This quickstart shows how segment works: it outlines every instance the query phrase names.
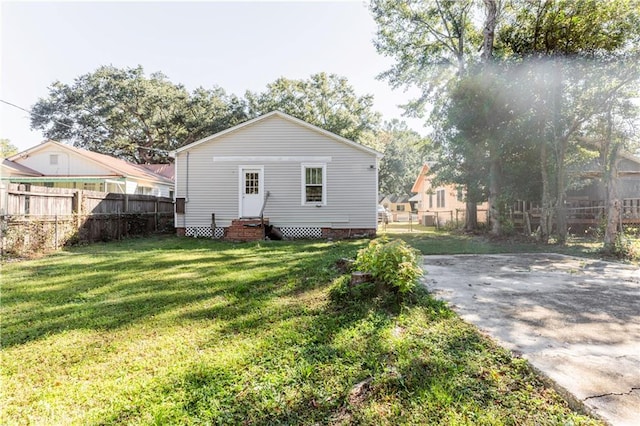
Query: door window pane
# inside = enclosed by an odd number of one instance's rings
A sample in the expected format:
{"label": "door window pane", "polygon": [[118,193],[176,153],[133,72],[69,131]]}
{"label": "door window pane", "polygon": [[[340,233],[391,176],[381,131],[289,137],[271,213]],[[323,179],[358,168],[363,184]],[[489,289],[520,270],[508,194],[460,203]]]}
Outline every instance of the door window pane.
{"label": "door window pane", "polygon": [[259,194],[259,172],[245,172],[245,194],[250,195],[255,194]]}

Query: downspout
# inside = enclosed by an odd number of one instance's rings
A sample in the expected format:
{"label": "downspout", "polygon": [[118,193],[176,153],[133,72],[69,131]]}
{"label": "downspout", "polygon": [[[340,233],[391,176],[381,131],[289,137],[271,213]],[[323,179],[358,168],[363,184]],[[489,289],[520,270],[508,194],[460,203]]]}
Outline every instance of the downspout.
{"label": "downspout", "polygon": [[185,203],[188,203],[189,197],[189,157],[190,153],[191,152],[187,151],[186,156],[186,186]]}
{"label": "downspout", "polygon": [[189,199],[189,157],[190,153],[188,150],[186,153],[186,178],[185,199],[185,211],[183,215],[183,226],[186,234],[187,227],[186,224],[186,220],[187,214],[186,212]]}

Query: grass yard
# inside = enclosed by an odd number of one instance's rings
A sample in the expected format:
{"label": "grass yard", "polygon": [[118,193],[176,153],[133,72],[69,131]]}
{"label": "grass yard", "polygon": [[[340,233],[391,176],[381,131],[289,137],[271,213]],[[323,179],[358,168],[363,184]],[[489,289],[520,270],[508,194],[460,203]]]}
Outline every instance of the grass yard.
{"label": "grass yard", "polygon": [[380,235],[387,235],[391,238],[400,238],[421,251],[424,255],[449,254],[482,254],[551,252],[586,257],[598,257],[601,244],[594,239],[571,237],[565,246],[539,244],[523,238],[505,238],[498,240],[492,240],[484,235],[469,235],[437,230],[433,227],[425,227],[419,224],[393,223],[378,231]]}
{"label": "grass yard", "polygon": [[[76,248],[39,259],[2,265],[2,351],[1,424],[285,424],[556,425],[601,424],[595,420],[572,412],[553,390],[545,388],[522,360],[510,356],[421,290],[410,303],[400,306],[391,298],[379,298],[368,302],[331,298],[332,289],[345,279],[333,266],[340,257],[352,257],[367,241],[331,242],[265,242],[235,245],[211,240],[166,237],[133,240]],[[425,233],[414,243],[423,250],[439,245],[436,234]]]}

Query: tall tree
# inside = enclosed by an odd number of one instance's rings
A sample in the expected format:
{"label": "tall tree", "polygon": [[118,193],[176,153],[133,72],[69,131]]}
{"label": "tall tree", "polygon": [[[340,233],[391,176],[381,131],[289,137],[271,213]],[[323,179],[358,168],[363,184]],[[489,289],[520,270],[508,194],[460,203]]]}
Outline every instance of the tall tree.
{"label": "tall tree", "polygon": [[[395,60],[394,66],[379,77],[388,81],[392,87],[416,87],[421,90],[422,95],[405,106],[406,114],[423,118],[427,105],[433,105],[430,122],[436,130],[443,122],[442,117],[446,108],[446,94],[461,79],[465,76],[470,66],[479,60],[477,47],[482,41],[481,29],[474,22],[474,14],[477,10],[473,0],[442,0],[425,2],[416,0],[399,2],[391,0],[373,0],[370,7],[378,28],[374,44],[378,52]],[[476,203],[470,201],[475,197],[467,197],[466,228],[477,228],[477,216]],[[441,165],[439,169],[441,176],[456,174],[456,170],[447,170]],[[467,194],[477,192],[477,188],[467,187]],[[443,129],[439,135],[447,134]],[[472,182],[474,178],[470,176],[468,181]],[[473,149],[464,151],[472,153]],[[472,144],[477,141],[468,140]]]}
{"label": "tall tree", "polygon": [[334,74],[318,73],[305,80],[293,80],[285,78],[280,78],[268,85],[266,91],[260,93],[246,92],[247,111],[250,117],[255,117],[274,110],[279,110],[300,119],[351,140],[358,141],[365,132],[377,129],[379,125],[380,115],[373,111],[373,95],[358,96],[353,88],[344,77],[340,77]]}
{"label": "tall tree", "polygon": [[[405,195],[410,193],[417,174],[426,159],[424,147],[431,142],[408,128],[407,123],[396,120],[386,122],[382,130],[375,133],[376,145],[372,144],[375,148],[380,150],[384,155],[380,162],[379,177],[379,191],[383,194],[398,194]],[[365,139],[364,144],[369,144]]]}
{"label": "tall tree", "polygon": [[567,181],[566,166],[568,153],[577,134],[591,117],[600,112],[605,105],[592,95],[597,92],[598,76],[592,72],[598,68],[592,64],[620,55],[627,54],[631,46],[637,45],[640,33],[638,1],[634,0],[613,0],[606,2],[591,0],[513,0],[507,12],[507,21],[499,33],[500,46],[505,57],[533,62],[532,79],[538,83],[530,87],[536,92],[535,113],[540,139],[540,163],[542,167],[542,201],[541,238],[546,242],[551,231],[550,222],[555,212],[559,241],[563,243],[567,236],[566,214],[565,210]]}
{"label": "tall tree", "polygon": [[[488,137],[489,151],[489,193],[488,200],[491,231],[494,235],[500,235],[502,227],[502,216],[499,206],[501,195],[502,169],[502,142],[501,138],[495,135]],[[485,8],[485,18],[483,30],[482,61],[484,66],[482,72],[487,76],[484,78],[491,78],[491,71],[493,63],[493,55],[495,35],[499,11],[496,0],[483,0]],[[487,121],[487,128],[491,127]],[[494,98],[499,99],[495,94]],[[488,116],[487,120],[492,120]]]}
{"label": "tall tree", "polygon": [[614,61],[602,70],[606,89],[600,93],[604,106],[601,113],[595,116],[586,126],[585,137],[580,137],[579,141],[585,144],[586,148],[597,152],[605,195],[604,205],[605,211],[605,227],[603,249],[606,253],[613,254],[618,234],[622,229],[620,220],[622,204],[618,191],[619,183],[619,164],[625,152],[631,152],[640,145],[640,138],[638,132],[640,125],[640,108],[634,100],[640,96],[640,66],[637,61],[628,64],[623,61]]}
{"label": "tall tree", "polygon": [[45,136],[52,139],[71,142],[80,147],[140,163],[169,162],[168,152],[190,142],[231,126],[244,118],[242,103],[236,98],[225,94],[224,90],[217,88],[211,90],[197,89],[192,95],[181,85],[172,84],[162,73],[154,73],[147,77],[142,67],[121,69],[110,66],[102,66],[95,71],[76,78],[71,85],[56,81],[50,86],[48,97],[39,99],[33,107],[31,128],[42,130]]}

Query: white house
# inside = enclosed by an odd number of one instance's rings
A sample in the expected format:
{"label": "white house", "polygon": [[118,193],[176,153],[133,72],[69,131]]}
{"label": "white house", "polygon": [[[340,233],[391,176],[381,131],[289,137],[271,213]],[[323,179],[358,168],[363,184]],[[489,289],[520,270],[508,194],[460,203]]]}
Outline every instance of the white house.
{"label": "white house", "polygon": [[241,240],[257,239],[264,235],[263,224],[276,227],[285,237],[347,238],[351,236],[375,235],[377,223],[377,190],[378,163],[381,153],[278,111],[274,111],[183,147],[174,152],[176,169],[176,208],[175,225],[178,235],[203,236]]}
{"label": "white house", "polygon": [[[42,186],[79,189],[128,194],[139,194],[172,197],[174,185],[172,179],[143,166],[134,164],[120,159],[49,140],[8,158],[6,171],[9,171],[8,164],[12,167],[12,172],[3,173],[3,179],[15,183],[27,183]],[[16,165],[21,166],[23,171],[30,170],[37,173],[26,174],[17,172]]]}

